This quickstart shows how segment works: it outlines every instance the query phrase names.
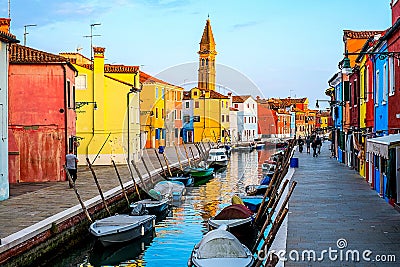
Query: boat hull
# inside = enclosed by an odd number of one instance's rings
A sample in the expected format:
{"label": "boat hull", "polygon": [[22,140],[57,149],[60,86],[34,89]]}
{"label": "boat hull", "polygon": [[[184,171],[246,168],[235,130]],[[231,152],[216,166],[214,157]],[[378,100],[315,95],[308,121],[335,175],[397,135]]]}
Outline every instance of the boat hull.
{"label": "boat hull", "polygon": [[169,203],[168,199],[163,199],[159,201],[157,200],[148,199],[144,199],[133,203],[129,206],[132,208],[141,203],[142,204],[143,204],[146,209],[149,213],[151,215],[159,215],[163,213],[168,209]]}

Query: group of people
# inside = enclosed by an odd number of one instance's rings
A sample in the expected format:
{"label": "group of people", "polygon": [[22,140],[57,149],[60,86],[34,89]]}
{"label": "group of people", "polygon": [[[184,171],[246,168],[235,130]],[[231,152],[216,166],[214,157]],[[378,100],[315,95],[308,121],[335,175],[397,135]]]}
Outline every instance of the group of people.
{"label": "group of people", "polygon": [[299,147],[299,152],[302,153],[304,144],[306,144],[307,154],[311,154],[310,149],[311,147],[313,150],[313,157],[317,157],[320,153],[321,145],[322,147],[322,142],[321,138],[317,135],[313,135],[311,136],[307,136],[305,139],[305,141],[299,136],[297,143]]}

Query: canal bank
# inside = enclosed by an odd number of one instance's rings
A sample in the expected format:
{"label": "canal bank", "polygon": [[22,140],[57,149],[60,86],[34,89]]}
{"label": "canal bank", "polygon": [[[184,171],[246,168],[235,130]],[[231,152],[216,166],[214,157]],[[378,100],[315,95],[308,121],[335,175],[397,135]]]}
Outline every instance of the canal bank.
{"label": "canal bank", "polygon": [[[86,235],[89,222],[85,217],[73,189],[70,189],[67,182],[32,184],[21,184],[12,186],[10,192],[11,197],[7,200],[0,202],[0,266],[26,266],[33,263],[39,258],[52,253],[54,249],[61,247],[67,249],[68,245],[73,245]],[[95,166],[94,169],[102,190],[112,212],[120,212],[126,203],[120,187],[115,170],[112,166]],[[102,216],[103,211],[103,205],[91,173],[86,167],[80,167],[78,171],[78,179],[76,183],[76,187],[90,214],[94,214],[93,219]],[[143,157],[152,176],[156,179],[163,172],[154,150],[145,150]],[[133,183],[128,166],[117,166],[121,179],[132,201],[135,197]],[[178,157],[173,147],[165,150],[170,166],[179,167]],[[147,172],[142,163],[137,165],[144,179],[148,178]],[[186,164],[184,148],[180,147],[178,151],[182,162]],[[140,182],[134,170],[133,172],[136,182]],[[194,157],[198,157],[196,150],[193,145]]]}
{"label": "canal bank", "polygon": [[[294,157],[299,157],[299,167],[293,175],[298,184],[289,204],[289,210],[286,254],[280,254],[288,259],[284,266],[397,266],[400,259],[400,214],[374,191],[359,174],[352,169],[330,157],[330,142],[324,142],[320,154],[316,159],[311,154],[295,152]],[[375,257],[381,255],[396,255],[396,261],[379,262]],[[345,260],[348,252],[359,251],[360,261]],[[364,260],[361,254],[365,251],[372,251],[368,257],[370,261]],[[324,250],[328,251],[329,249],[337,251],[330,256],[328,253],[322,254]],[[341,261],[340,257],[341,251],[344,256]]]}

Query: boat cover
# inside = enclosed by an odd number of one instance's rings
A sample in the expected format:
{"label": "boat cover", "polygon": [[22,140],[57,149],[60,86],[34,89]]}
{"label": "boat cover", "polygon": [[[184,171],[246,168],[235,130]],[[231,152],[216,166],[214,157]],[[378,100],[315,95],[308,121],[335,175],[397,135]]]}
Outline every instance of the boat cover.
{"label": "boat cover", "polygon": [[219,214],[214,217],[214,220],[220,220],[239,219],[244,219],[250,217],[253,213],[245,206],[241,204],[232,204],[232,205],[225,207]]}
{"label": "boat cover", "polygon": [[185,189],[185,185],[182,182],[178,181],[161,181],[154,186],[154,190],[159,192],[162,195],[172,195],[177,193],[182,194],[183,190]]}
{"label": "boat cover", "polygon": [[247,258],[248,256],[244,247],[238,240],[234,235],[224,230],[217,229],[207,233],[200,242],[196,245],[198,258],[200,259],[223,258]]}

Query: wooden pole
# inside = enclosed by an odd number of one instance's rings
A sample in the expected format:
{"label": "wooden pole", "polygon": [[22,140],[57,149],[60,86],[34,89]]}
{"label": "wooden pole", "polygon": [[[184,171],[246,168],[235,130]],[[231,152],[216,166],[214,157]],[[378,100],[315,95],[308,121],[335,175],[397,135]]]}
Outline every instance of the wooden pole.
{"label": "wooden pole", "polygon": [[76,188],[75,183],[73,183],[73,181],[68,171],[68,170],[64,164],[63,167],[67,175],[68,180],[71,185],[72,183],[73,188],[84,213],[88,219],[92,224],[93,221],[89,213],[84,204],[84,203],[81,198]]}
{"label": "wooden pole", "polygon": [[100,195],[104,205],[109,215],[110,217],[111,215],[111,213],[108,207],[105,199],[97,179],[96,175],[92,166],[89,160],[89,158],[86,158],[87,163],[91,171],[92,175],[94,179]]}
{"label": "wooden pole", "polygon": [[153,186],[154,184],[153,178],[152,176],[143,157],[141,157],[141,160],[146,170],[146,173],[147,171],[149,177],[152,184]]}
{"label": "wooden pole", "polygon": [[[189,147],[190,151],[192,155],[193,161],[195,158],[193,151],[191,147]],[[196,166],[198,167],[197,163]]]}
{"label": "wooden pole", "polygon": [[121,178],[116,165],[113,159],[112,162],[112,163],[116,172],[121,188],[128,205],[128,209],[130,206],[130,202],[127,195],[122,182]]}
{"label": "wooden pole", "polygon": [[199,143],[196,143],[194,144],[198,152],[199,158],[200,160],[204,160],[204,154],[200,147]]}
{"label": "wooden pole", "polygon": [[183,144],[186,156],[188,160],[189,167],[191,167],[191,163],[187,150],[185,143],[183,141]]}
{"label": "wooden pole", "polygon": [[181,171],[183,171],[183,166],[182,166],[180,158],[177,147],[174,141],[173,145],[174,143],[175,152],[176,150],[177,157],[180,167]]}
{"label": "wooden pole", "polygon": [[264,255],[259,255],[259,257],[258,257],[253,265],[255,267],[260,267],[265,259],[267,259],[262,256],[268,255],[268,252],[273,242],[280,227],[288,212],[288,208],[285,208],[283,212],[276,218],[270,231],[269,232],[265,242],[262,247],[260,251],[263,251]]}
{"label": "wooden pole", "polygon": [[127,159],[128,169],[129,170],[133,183],[134,187],[138,196],[139,200],[141,200],[141,197],[139,192],[138,187],[133,175],[133,171],[132,170],[129,162],[127,158],[126,161]]}
{"label": "wooden pole", "polygon": [[166,171],[165,171],[160,159],[160,158],[156,149],[154,149],[154,151],[161,167],[165,178],[167,176]]}
{"label": "wooden pole", "polygon": [[131,160],[131,162],[140,180],[143,185],[144,188],[147,193],[148,191],[148,189],[146,184],[137,166],[134,161],[135,160]]}
{"label": "wooden pole", "polygon": [[165,163],[167,167],[168,172],[170,176],[171,178],[172,176],[172,174],[169,166],[168,161],[166,157],[165,153],[162,153]]}
{"label": "wooden pole", "polygon": [[[271,222],[271,219],[279,200],[281,197],[288,183],[288,180],[285,180],[284,184],[283,184],[279,194],[278,199],[274,204],[260,231],[260,232],[253,248],[252,251],[255,251],[257,248],[262,238],[267,227]],[[283,205],[282,203],[282,207],[284,207],[287,205]],[[261,218],[265,215],[263,214]]]}

